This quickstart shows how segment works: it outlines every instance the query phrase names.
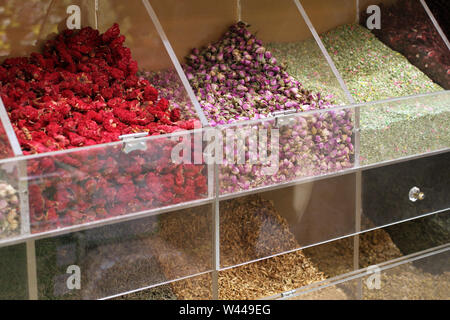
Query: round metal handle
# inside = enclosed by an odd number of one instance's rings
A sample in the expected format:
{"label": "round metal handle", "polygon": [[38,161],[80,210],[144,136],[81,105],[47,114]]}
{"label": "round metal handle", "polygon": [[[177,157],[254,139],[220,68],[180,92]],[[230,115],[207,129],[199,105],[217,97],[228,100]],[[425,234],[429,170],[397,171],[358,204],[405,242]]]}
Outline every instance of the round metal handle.
{"label": "round metal handle", "polygon": [[410,189],[409,194],[409,199],[410,201],[415,202],[418,200],[422,200],[425,198],[425,194],[423,192],[422,193],[418,187],[414,187]]}

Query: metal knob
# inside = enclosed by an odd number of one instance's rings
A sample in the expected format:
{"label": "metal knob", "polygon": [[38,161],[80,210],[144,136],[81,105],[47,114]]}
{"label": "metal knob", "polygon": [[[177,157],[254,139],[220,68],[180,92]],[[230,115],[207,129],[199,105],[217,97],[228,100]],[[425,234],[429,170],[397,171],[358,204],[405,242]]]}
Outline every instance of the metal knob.
{"label": "metal knob", "polygon": [[423,192],[422,193],[418,187],[414,187],[410,189],[409,194],[409,199],[410,201],[415,202],[418,200],[422,200],[425,198],[425,194]]}

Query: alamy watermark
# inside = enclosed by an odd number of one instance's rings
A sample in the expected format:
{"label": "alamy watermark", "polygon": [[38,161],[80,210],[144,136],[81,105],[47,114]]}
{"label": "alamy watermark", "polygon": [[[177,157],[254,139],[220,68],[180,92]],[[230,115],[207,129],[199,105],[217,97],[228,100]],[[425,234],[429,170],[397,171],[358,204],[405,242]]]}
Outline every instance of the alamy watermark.
{"label": "alamy watermark", "polygon": [[381,10],[379,6],[377,5],[370,5],[369,7],[368,5],[366,12],[367,14],[371,14],[368,18],[366,22],[366,25],[369,30],[377,29],[381,29]]}
{"label": "alamy watermark", "polygon": [[377,289],[377,290],[381,289],[381,270],[378,266],[374,265],[375,266],[370,266],[368,267],[366,272],[369,276],[365,281],[365,283],[368,289],[371,290]]}
{"label": "alamy watermark", "polygon": [[75,265],[71,265],[67,268],[66,273],[70,275],[69,276],[66,281],[66,285],[69,290],[80,289],[81,289],[81,270],[79,266]]}

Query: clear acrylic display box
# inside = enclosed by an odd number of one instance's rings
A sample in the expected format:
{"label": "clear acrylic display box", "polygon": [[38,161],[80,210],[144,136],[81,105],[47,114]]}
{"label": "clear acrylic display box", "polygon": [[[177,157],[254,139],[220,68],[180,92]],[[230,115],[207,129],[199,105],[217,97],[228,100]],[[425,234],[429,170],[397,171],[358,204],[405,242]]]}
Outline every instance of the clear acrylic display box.
{"label": "clear acrylic display box", "polygon": [[[197,298],[234,298],[220,293],[230,283],[220,275],[255,266],[259,263],[282,263],[283,257],[304,262],[303,251],[343,241],[352,242],[349,259],[355,259],[360,237],[378,229],[428,218],[444,229],[438,234],[446,236],[446,213],[449,208],[450,97],[443,77],[424,69],[422,62],[407,60],[409,52],[397,53],[403,48],[382,44],[390,26],[382,24],[378,34],[366,28],[367,8],[371,5],[380,5],[382,16],[390,5],[405,6],[404,1],[343,1],[338,5],[333,1],[225,1],[218,3],[203,1],[149,1],[80,1],[10,1],[0,4],[5,21],[0,46],[1,60],[41,51],[44,41],[52,39],[80,17],[80,27],[89,26],[103,33],[117,22],[139,67],[138,76],[148,79],[173,108],[180,108],[182,119],[191,121],[193,128],[154,136],[130,135],[119,141],[41,153],[31,153],[21,145],[8,96],[0,103],[0,183],[9,190],[0,201],[6,208],[0,219],[0,245],[6,257],[15,256],[18,272],[26,272],[25,285],[10,293],[11,284],[1,282],[7,297],[91,299],[124,297],[124,292],[138,294],[147,290],[160,291],[173,298],[189,298],[193,293],[182,288],[199,288]],[[434,16],[423,1],[416,1],[423,15],[440,48],[446,48],[448,41]],[[78,265],[86,275],[79,290],[69,290],[64,286],[69,265]],[[117,267],[126,276],[138,273],[131,265],[154,264],[128,284],[112,275]],[[385,79],[382,67],[397,65],[404,66]],[[340,45],[345,34],[354,41],[353,52]],[[265,91],[258,91],[261,79],[266,79]],[[421,232],[434,234],[426,223]],[[337,268],[335,276],[351,271]],[[294,287],[302,287],[304,283],[294,281]],[[257,111],[248,107],[256,101]],[[277,293],[257,295],[260,299]],[[368,52],[358,46],[368,46]]]}

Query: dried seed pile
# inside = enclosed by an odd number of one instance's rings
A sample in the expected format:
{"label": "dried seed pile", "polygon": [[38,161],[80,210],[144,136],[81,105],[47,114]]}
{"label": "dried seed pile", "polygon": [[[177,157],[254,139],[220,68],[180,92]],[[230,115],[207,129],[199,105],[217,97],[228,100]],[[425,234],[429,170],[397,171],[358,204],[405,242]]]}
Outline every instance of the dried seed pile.
{"label": "dried seed pile", "polygon": [[274,254],[298,248],[299,245],[294,236],[289,230],[289,226],[286,220],[278,214],[273,206],[269,201],[257,196],[250,196],[222,202],[221,207],[220,222],[221,228],[220,232],[221,250],[221,265],[225,267],[268,256]]}
{"label": "dried seed pile", "polygon": [[[144,239],[155,235],[158,231],[158,222],[155,216],[143,219],[111,225],[75,233],[65,236],[38,241],[36,247],[38,267],[39,293],[40,299],[98,299],[128,291],[162,283],[166,280],[154,251]],[[81,284],[81,290],[67,290],[66,283],[67,278],[66,269],[70,265],[79,265],[82,273]],[[173,293],[166,287],[159,287],[152,289],[153,299],[174,297]]]}
{"label": "dried seed pile", "polygon": [[171,280],[209,270],[212,264],[211,252],[212,248],[211,215],[212,210],[210,206],[205,206],[193,209],[188,209],[158,216],[158,233],[145,239],[147,245],[152,247],[155,253],[158,258],[167,279]]}
{"label": "dried seed pile", "polygon": [[[172,280],[210,270],[212,266],[212,243],[211,214],[212,210],[211,206],[204,206],[193,209],[186,209],[181,211],[158,216],[159,232],[153,236],[145,239],[147,245],[152,247],[156,254],[165,276],[167,280]],[[171,290],[179,299],[189,294],[191,299],[204,299],[211,298],[211,280],[208,274],[198,276],[169,284]],[[146,294],[145,292],[146,299],[149,299]],[[149,291],[152,294],[153,289]]]}
{"label": "dried seed pile", "polygon": [[[84,267],[89,270],[89,276],[84,285],[83,298],[98,298],[161,283],[167,280],[163,273],[157,257],[152,247],[148,245],[146,239],[157,235],[160,229],[157,217],[152,216],[147,218],[85,231],[83,235],[85,250],[89,252],[83,260]],[[176,299],[169,286],[163,285],[147,290],[148,297],[153,300],[170,299]],[[140,299],[140,292],[130,295],[130,299]]]}
{"label": "dried seed pile", "polygon": [[[412,264],[408,263],[382,272],[380,281],[381,283],[381,290],[370,290],[364,284],[363,289],[363,298],[367,300],[443,300],[448,300],[450,292],[449,288],[450,284],[450,272],[444,272],[440,274],[434,274],[419,269]],[[436,261],[436,263],[444,263],[441,261]],[[430,259],[435,259],[438,257],[431,257]]]}
{"label": "dried seed pile", "polygon": [[[271,203],[257,196],[251,196],[238,200],[226,201],[221,210],[221,257],[222,265],[228,265],[245,262],[254,259],[296,248],[299,246],[289,229],[286,221],[276,212]],[[219,299],[244,299],[259,298],[325,279],[321,274],[300,250],[292,253],[246,265],[242,267],[230,269],[219,273]],[[211,266],[211,245],[210,219],[200,214],[192,212],[184,212],[183,215],[166,219],[161,223],[162,229],[159,242],[151,241],[158,254],[162,267],[167,278],[172,279],[197,272],[209,270]],[[211,279],[209,273],[183,281],[171,283],[171,287],[179,299],[199,299],[212,298],[211,289]]]}
{"label": "dried seed pile", "polygon": [[231,299],[256,299],[266,297],[305,286],[315,282],[325,280],[325,276],[315,264],[301,251],[290,253],[238,267],[222,271],[219,275],[219,298],[228,300]]}
{"label": "dried seed pile", "polygon": [[[431,299],[435,300],[448,299],[450,292],[450,269],[448,268],[450,259],[448,252],[421,259],[382,271],[381,276],[381,288],[377,290],[369,290],[363,278],[363,299],[403,299],[414,300]],[[433,221],[436,216],[430,216],[396,225],[362,235],[361,243],[360,266],[365,267],[383,262],[438,245],[439,243],[428,241],[432,233],[424,232],[423,228],[418,227],[419,224],[426,225]],[[411,249],[408,253],[404,249],[406,243]]]}
{"label": "dried seed pile", "polygon": [[[381,272],[381,290],[368,290],[363,277],[363,299],[448,299],[448,286],[450,274],[448,270],[448,254],[416,261],[413,264],[409,263]],[[408,253],[416,252],[433,246],[428,243],[428,247],[423,247],[423,241],[428,237],[417,231],[417,221],[411,221],[361,234],[359,245],[359,267],[364,268],[402,257],[405,253],[400,250],[397,244],[409,242],[411,247],[417,248]],[[303,250],[306,256],[329,278],[349,272],[353,270],[353,236],[352,237],[313,247]],[[296,297],[295,299],[332,298],[337,293],[341,299],[357,299],[357,281],[348,281],[350,282]],[[365,228],[375,227],[371,221],[363,217]],[[418,220],[418,224],[432,220],[433,216]],[[393,233],[397,233],[394,240]]]}
{"label": "dried seed pile", "polygon": [[[211,258],[210,207],[206,206],[200,210],[188,209],[181,212],[158,216],[145,230],[137,227],[135,239],[118,236],[122,240],[104,239],[105,233],[101,238],[108,243],[100,246],[97,240],[85,235],[83,242],[88,254],[77,253],[88,276],[84,281],[82,293],[74,298],[96,298],[167,281],[209,270]],[[351,237],[337,241],[282,255],[219,272],[219,299],[249,299],[266,297],[352,271],[353,267],[353,242]],[[248,259],[262,258],[262,254],[279,253],[291,247],[283,246],[283,242],[298,247],[283,218],[279,217],[270,203],[256,196],[251,196],[246,199],[227,201],[222,212],[224,216],[221,243],[223,248],[222,261],[244,262],[243,258]],[[209,273],[121,297],[119,299],[212,299],[212,281]],[[380,229],[360,235],[360,267],[362,268],[403,256],[386,231]],[[426,282],[422,297],[433,297],[432,282],[445,280],[445,274],[434,275],[420,267],[412,269],[404,266],[402,270],[412,278],[407,283],[417,290],[422,282]],[[351,282],[324,293],[320,290],[314,298],[352,298],[355,292]],[[392,292],[380,291],[374,298],[387,298],[388,294],[399,293],[401,280],[404,276],[398,277],[392,272],[387,272],[388,278],[383,278],[383,283],[389,283],[393,274]],[[39,280],[44,281],[42,266],[48,269],[47,252],[42,252],[43,245],[37,246],[40,265]],[[53,291],[55,273],[46,275]],[[257,243],[272,244],[261,251],[254,250],[261,247]],[[255,225],[254,233],[260,236],[251,236],[250,225]],[[373,227],[368,220],[363,222],[366,227]],[[435,297],[443,297],[442,287]],[[248,227],[242,225],[246,220],[251,222]],[[422,242],[421,238],[413,238],[414,242]],[[369,292],[364,298],[372,297],[373,292]],[[74,251],[66,250],[68,255],[73,255]],[[297,299],[312,298],[308,295]],[[62,241],[65,245],[71,241]],[[442,267],[441,261],[436,267]],[[243,210],[248,205],[248,211]],[[230,241],[225,238],[232,237]]]}
{"label": "dried seed pile", "polygon": [[13,236],[19,234],[20,230],[20,221],[19,200],[17,190],[12,186],[6,182],[0,180],[0,239]]}
{"label": "dried seed pile", "polygon": [[[253,299],[265,297],[296,288],[352,271],[353,267],[353,238],[347,238],[327,244],[313,247],[234,268],[219,272],[219,299]],[[360,235],[360,267],[362,268],[394,259],[403,256],[386,231],[379,229]],[[211,287],[212,283],[210,273],[184,280],[175,282],[170,284],[171,289],[176,293],[178,299],[212,299]],[[298,296],[294,299],[339,299],[356,298],[356,288],[354,281],[342,285],[323,290],[310,294]],[[427,289],[433,277],[418,268],[408,274],[415,278],[409,283],[415,283],[417,289],[421,281],[427,281]],[[139,299],[150,299],[154,297],[152,289],[139,293]],[[253,257],[242,247],[242,242],[235,252],[246,256]],[[432,297],[432,289],[423,294]],[[381,291],[378,296],[379,298],[386,294]],[[372,296],[364,295],[365,299]],[[236,230],[237,225],[232,224]],[[384,281],[390,281],[383,277]],[[238,218],[235,223],[239,223]],[[444,280],[443,275],[440,280]],[[289,234],[287,242],[289,243]]]}
{"label": "dried seed pile", "polygon": [[90,252],[83,260],[85,275],[82,285],[82,299],[97,299],[139,288],[163,282],[166,280],[158,261],[157,257],[151,248],[143,240],[134,240],[100,246]]}

